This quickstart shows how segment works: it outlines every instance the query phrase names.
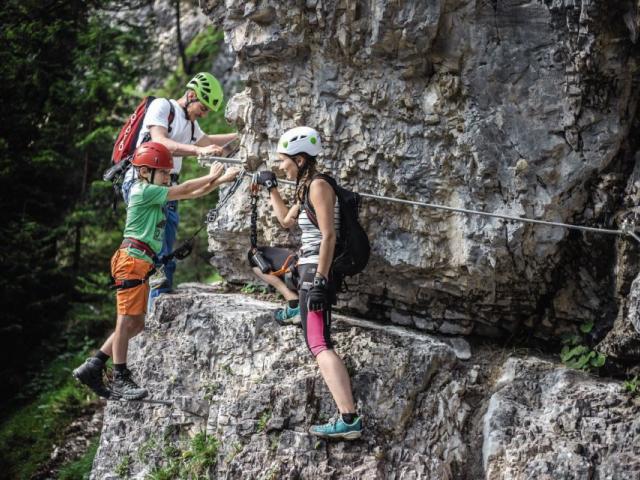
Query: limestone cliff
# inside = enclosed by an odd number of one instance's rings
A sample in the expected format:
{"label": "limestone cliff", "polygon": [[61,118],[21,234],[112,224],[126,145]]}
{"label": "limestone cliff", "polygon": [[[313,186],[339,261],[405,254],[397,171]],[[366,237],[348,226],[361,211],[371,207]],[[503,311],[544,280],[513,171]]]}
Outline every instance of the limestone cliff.
{"label": "limestone cliff", "polygon": [[[306,432],[311,424],[333,415],[335,406],[297,327],[279,327],[268,314],[277,305],[236,294],[221,294],[211,289],[190,287],[160,298],[144,333],[132,342],[130,364],[155,399],[174,401],[171,406],[128,402],[109,402],[105,412],[105,421],[92,475],[94,479],[228,478],[249,479],[510,479],[627,479],[640,477],[640,400],[631,400],[618,382],[597,379],[559,366],[541,358],[525,357],[494,349],[472,348],[461,338],[438,338],[409,329],[338,316],[334,326],[334,338],[351,374],[356,401],[365,421],[365,436],[352,443],[319,441]],[[205,431],[212,446],[206,455],[193,447],[193,438]]]}
{"label": "limestone cliff", "polygon": [[[381,0],[371,1],[310,0],[305,2],[241,1],[204,2],[204,10],[223,31],[236,59],[235,69],[245,82],[246,89],[231,100],[226,117],[237,125],[244,141],[241,156],[250,168],[274,168],[276,138],[287,128],[305,123],[319,129],[326,144],[320,164],[346,185],[360,191],[525,217],[613,228],[634,211],[637,185],[626,183],[634,169],[640,129],[636,117],[640,88],[640,56],[637,2],[577,0],[517,1],[435,0],[430,2]],[[613,289],[617,270],[637,275],[636,246],[610,236],[576,233],[561,229],[449,213],[366,200],[361,216],[373,243],[373,261],[341,304],[368,316],[438,332],[498,336],[525,329],[544,339],[586,321],[611,326],[630,282]],[[228,215],[210,228],[210,249],[219,253],[214,263],[228,279],[247,280],[249,272],[242,268],[248,243],[247,197],[235,201]],[[290,240],[279,231],[271,217],[262,222],[262,242],[285,244]]]}
{"label": "limestone cliff", "polygon": [[[333,335],[352,377],[355,396],[366,426],[362,441],[330,444],[307,435],[308,426],[333,414],[334,405],[297,327],[278,327],[268,316],[276,304],[197,285],[160,297],[144,331],[131,345],[131,367],[154,397],[171,405],[109,402],[93,475],[94,479],[141,478],[465,479],[640,479],[640,400],[624,393],[620,382],[568,369],[558,364],[554,340],[586,323],[595,325],[583,341],[608,355],[608,365],[636,368],[640,353],[640,246],[622,237],[583,233],[365,200],[361,216],[374,248],[371,263],[340,299],[341,310],[368,320],[337,315]],[[200,3],[208,18],[223,31],[245,89],[231,98],[226,113],[242,134],[241,156],[249,169],[275,168],[275,142],[284,129],[305,123],[320,129],[325,146],[320,165],[347,186],[359,191],[499,213],[618,229],[624,219],[636,220],[640,195],[640,88],[640,4],[635,0],[429,0],[307,0],[300,2],[209,0]],[[251,278],[245,262],[250,239],[247,189],[240,189],[208,230],[215,263],[226,280],[243,282]],[[262,244],[294,244],[296,232],[282,232],[262,199],[260,235]],[[531,350],[504,350],[494,338],[545,339],[548,351],[533,357]]]}

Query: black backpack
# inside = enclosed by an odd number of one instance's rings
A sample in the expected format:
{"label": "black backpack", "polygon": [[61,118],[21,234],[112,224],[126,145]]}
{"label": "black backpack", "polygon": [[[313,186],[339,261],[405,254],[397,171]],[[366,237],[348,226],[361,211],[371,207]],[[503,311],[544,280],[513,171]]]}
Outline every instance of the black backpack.
{"label": "black backpack", "polygon": [[[340,236],[336,244],[332,266],[332,272],[339,288],[345,276],[353,276],[363,271],[367,264],[370,256],[370,244],[366,233],[358,221],[361,198],[359,194],[339,186],[333,178],[324,174],[316,174],[312,179],[321,178],[328,182],[334,190],[339,201],[340,219]],[[309,192],[307,187],[304,205],[311,222],[318,227],[315,211],[309,200]]]}

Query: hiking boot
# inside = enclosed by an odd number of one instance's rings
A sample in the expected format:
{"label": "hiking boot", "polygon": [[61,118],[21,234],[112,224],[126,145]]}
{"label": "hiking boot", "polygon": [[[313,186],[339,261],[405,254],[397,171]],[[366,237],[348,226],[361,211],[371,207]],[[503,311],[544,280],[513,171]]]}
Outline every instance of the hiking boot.
{"label": "hiking boot", "polygon": [[283,308],[279,308],[273,313],[273,317],[276,322],[282,326],[287,325],[296,325],[301,323],[300,316],[300,307],[292,308],[291,309],[288,305]]}
{"label": "hiking boot", "polygon": [[103,381],[103,375],[105,367],[104,363],[96,357],[90,357],[80,366],[73,371],[73,375],[76,379],[78,381],[89,388],[99,396],[107,399],[112,397],[112,393],[105,385]]}
{"label": "hiking boot", "polygon": [[148,393],[146,389],[140,387],[135,383],[131,377],[131,370],[126,369],[121,373],[114,370],[113,380],[111,384],[111,390],[114,394],[127,400],[138,400],[146,397]]}
{"label": "hiking boot", "polygon": [[338,417],[325,424],[317,425],[312,426],[309,431],[311,434],[322,438],[352,440],[359,438],[362,432],[362,422],[361,417],[358,416],[353,423],[348,424],[343,420],[341,415],[338,415]]}

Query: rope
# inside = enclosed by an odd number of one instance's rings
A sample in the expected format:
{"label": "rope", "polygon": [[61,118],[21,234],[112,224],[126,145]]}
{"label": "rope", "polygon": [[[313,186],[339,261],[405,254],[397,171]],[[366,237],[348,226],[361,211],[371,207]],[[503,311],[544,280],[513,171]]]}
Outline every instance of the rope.
{"label": "rope", "polygon": [[[592,232],[604,234],[609,234],[623,236],[630,236],[640,243],[640,238],[635,232],[635,224],[628,219],[624,220],[619,230],[584,226],[559,222],[554,222],[486,212],[471,209],[459,208],[424,202],[408,200],[385,196],[366,193],[359,193],[362,197],[397,203],[470,215],[476,215],[497,218],[515,222],[527,223]],[[199,158],[201,165],[207,165],[214,161],[226,163],[243,165],[245,161],[224,157],[207,156]],[[278,179],[278,183],[295,186],[295,182]],[[251,174],[247,172],[242,172],[250,176]]]}

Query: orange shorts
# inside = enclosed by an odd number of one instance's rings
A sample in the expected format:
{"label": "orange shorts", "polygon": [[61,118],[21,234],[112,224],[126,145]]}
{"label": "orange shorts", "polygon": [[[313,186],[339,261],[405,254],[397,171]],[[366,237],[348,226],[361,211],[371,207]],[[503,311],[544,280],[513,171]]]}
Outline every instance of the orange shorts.
{"label": "orange shorts", "polygon": [[[128,254],[126,249],[118,249],[113,256],[111,260],[111,274],[116,281],[121,280],[145,279],[147,274],[154,267],[149,262],[133,257]],[[126,289],[118,289],[116,294],[117,304],[117,313],[121,315],[128,315],[132,316],[141,315],[146,313],[148,297],[150,289],[148,280],[137,286]]]}

